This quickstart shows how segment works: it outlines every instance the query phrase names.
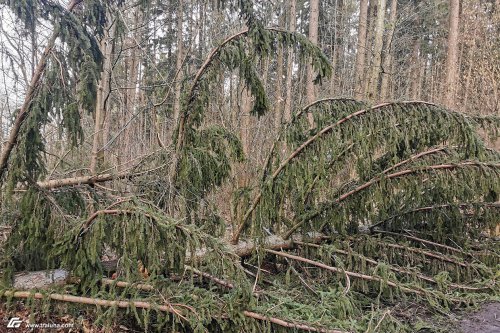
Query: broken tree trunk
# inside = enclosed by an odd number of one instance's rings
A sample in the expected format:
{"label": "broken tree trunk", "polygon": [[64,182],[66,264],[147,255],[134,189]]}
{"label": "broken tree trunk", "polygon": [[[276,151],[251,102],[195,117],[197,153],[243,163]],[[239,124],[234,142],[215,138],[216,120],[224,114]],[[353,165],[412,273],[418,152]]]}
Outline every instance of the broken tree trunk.
{"label": "broken tree trunk", "polygon": [[[109,307],[115,307],[128,309],[133,308],[152,309],[164,312],[172,313],[180,318],[184,319],[186,318],[182,315],[185,309],[181,304],[152,305],[152,303],[140,300],[128,301],[107,300],[105,299],[84,297],[65,294],[58,294],[54,293],[47,295],[40,293],[31,293],[27,291],[20,291],[14,292],[10,291],[6,291],[2,294],[7,297],[18,298],[26,298],[45,299],[47,298],[58,301],[82,304]],[[262,321],[266,321],[282,327],[297,329],[311,332],[332,333],[348,333],[350,332],[322,328],[318,328],[305,324],[286,321],[281,319],[267,316],[250,311],[245,310],[241,313],[246,317]]]}
{"label": "broken tree trunk", "polygon": [[[19,273],[14,276],[13,288],[18,289],[45,289],[51,286],[64,284],[72,281],[76,281],[78,277],[72,277],[69,271],[62,269]],[[267,237],[262,243],[264,248],[270,250],[291,249],[296,246],[295,242],[306,242],[316,244],[321,242],[327,238],[323,234],[315,233],[308,236],[296,235],[287,240],[275,235]],[[228,251],[240,257],[246,257],[252,254],[257,248],[258,244],[251,240],[246,241],[241,241],[236,245],[228,244]],[[192,257],[193,259],[200,260],[206,255],[207,249],[202,248],[192,255],[189,252],[186,256],[187,258]],[[106,261],[101,263],[105,271],[112,271],[116,270],[117,261]]]}

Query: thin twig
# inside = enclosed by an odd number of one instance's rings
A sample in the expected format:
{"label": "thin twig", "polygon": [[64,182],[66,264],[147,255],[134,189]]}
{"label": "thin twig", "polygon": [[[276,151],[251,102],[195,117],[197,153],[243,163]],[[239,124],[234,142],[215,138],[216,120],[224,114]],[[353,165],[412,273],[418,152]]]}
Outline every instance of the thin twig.
{"label": "thin twig", "polygon": [[441,244],[423,239],[413,236],[409,235],[396,233],[388,231],[378,230],[374,230],[374,233],[384,234],[394,236],[400,237],[404,237],[427,245],[432,245],[432,246],[445,249],[449,251],[459,253],[467,256],[471,255],[459,249],[454,248],[443,244]]}

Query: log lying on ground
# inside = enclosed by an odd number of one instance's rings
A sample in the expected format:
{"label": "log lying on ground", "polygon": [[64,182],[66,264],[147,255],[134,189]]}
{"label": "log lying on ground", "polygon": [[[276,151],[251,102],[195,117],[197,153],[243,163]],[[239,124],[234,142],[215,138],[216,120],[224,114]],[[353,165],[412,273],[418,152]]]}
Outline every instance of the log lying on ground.
{"label": "log lying on ground", "polygon": [[315,244],[320,243],[325,240],[330,238],[320,233],[312,232],[304,236],[297,234],[286,240],[280,236],[274,235],[266,237],[263,241],[261,245],[252,240],[242,241],[239,242],[235,245],[228,245],[232,251],[236,254],[241,257],[245,257],[251,255],[255,251],[257,246],[259,245],[266,249],[274,250],[285,249],[291,249],[295,247],[297,242],[303,242],[305,238],[311,243]]}
{"label": "log lying on ground", "polygon": [[[153,309],[173,314],[187,321],[187,320],[183,315],[184,310],[172,304],[164,305],[154,305],[149,302],[135,300],[127,301],[109,300],[85,297],[63,294],[52,293],[47,295],[40,293],[33,293],[26,291],[4,291],[3,296],[18,298],[29,298],[42,299],[49,298],[58,301],[82,304],[108,307],[131,308]],[[310,332],[329,333],[350,333],[346,331],[334,330],[322,328],[318,328],[304,324],[286,321],[278,318],[266,316],[261,314],[245,310],[244,310],[242,315],[256,320],[265,321],[284,327],[289,328],[299,329]]]}
{"label": "log lying on ground", "polygon": [[[260,244],[252,240],[241,241],[236,245],[227,244],[228,252],[233,253],[237,256],[242,257],[250,256],[256,249],[258,245],[270,250],[291,249],[296,246],[295,241],[300,242],[306,241],[315,244],[319,243],[327,239],[323,234],[317,233],[311,233],[307,236],[295,235],[290,239],[286,240],[278,236],[270,236],[265,238]],[[45,289],[54,285],[67,283],[71,277],[71,273],[63,269],[52,270],[32,272],[25,272],[14,275],[13,288],[18,289]],[[105,271],[110,272],[116,270],[117,260],[101,262]],[[204,248],[197,251],[193,256],[195,261],[202,261],[204,256],[208,253],[209,249]],[[188,252],[187,258],[192,257]]]}
{"label": "log lying on ground", "polygon": [[52,270],[29,272],[25,272],[16,274],[14,280],[14,288],[19,289],[43,289],[49,286],[59,285],[63,285],[67,283],[70,277],[69,272],[63,269],[56,269]]}

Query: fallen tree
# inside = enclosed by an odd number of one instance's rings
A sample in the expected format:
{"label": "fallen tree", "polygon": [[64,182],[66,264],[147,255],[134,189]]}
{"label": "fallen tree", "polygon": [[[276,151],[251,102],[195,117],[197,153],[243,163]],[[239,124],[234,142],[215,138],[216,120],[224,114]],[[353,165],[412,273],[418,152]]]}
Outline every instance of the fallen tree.
{"label": "fallen tree", "polygon": [[[2,296],[17,298],[27,298],[44,299],[48,298],[57,301],[99,306],[110,307],[115,307],[127,309],[134,308],[159,310],[165,312],[170,313],[183,319],[182,313],[185,311],[186,306],[176,304],[158,305],[143,301],[118,301],[84,297],[75,296],[63,294],[56,294],[54,293],[47,295],[39,293],[33,293],[22,291],[13,292],[5,291]],[[346,331],[318,328],[304,324],[286,321],[281,319],[267,316],[250,311],[244,310],[242,315],[256,320],[268,322],[280,326],[288,328],[297,329],[309,332],[330,333],[350,333]]]}
{"label": "fallen tree", "polygon": [[[414,330],[413,322],[401,318],[398,309],[411,305],[425,311],[442,313],[498,294],[498,246],[480,237],[483,230],[497,226],[500,185],[500,154],[487,148],[475,129],[496,129],[500,121],[494,117],[470,117],[427,102],[415,101],[371,105],[350,99],[326,98],[300,110],[277,134],[262,166],[255,163],[261,159],[244,155],[240,137],[224,124],[212,124],[206,115],[214,95],[212,89],[225,71],[238,74],[255,101],[250,114],[261,117],[271,105],[257,69],[261,56],[266,57],[281,48],[293,48],[299,59],[311,61],[320,81],[332,71],[327,58],[303,36],[262,26],[250,1],[239,1],[246,29],[228,38],[211,52],[191,82],[186,82],[177,129],[173,133],[171,143],[131,171],[45,180],[43,126],[60,115],[74,147],[81,141],[80,110],[91,108],[101,65],[95,40],[88,32],[103,28],[105,14],[98,21],[93,15],[101,13],[107,1],[90,1],[72,16],[55,3],[49,22],[62,22],[61,29],[76,36],[64,60],[72,65],[68,67],[48,59],[37,90],[29,90],[22,110],[26,118],[16,121],[7,146],[0,159],[2,218],[9,226],[9,234],[2,248],[0,264],[5,282],[0,288],[6,298],[30,298],[95,305],[95,321],[111,322],[124,315],[145,331],[151,327],[182,332],[272,331],[276,328],[324,332],[401,332]],[[248,166],[258,174],[243,185],[223,190],[238,165]],[[107,190],[91,185],[121,179]],[[88,68],[92,74],[79,81],[77,73]],[[306,114],[313,114],[316,126],[311,129]],[[105,275],[115,269],[117,280],[111,281]],[[14,12],[22,14],[15,2],[7,2]],[[70,77],[71,86],[54,77]],[[21,184],[21,191],[12,196],[12,190]],[[61,56],[65,56],[66,44],[62,43]],[[82,81],[85,89],[73,90]],[[233,206],[222,212],[219,206]],[[17,287],[34,292],[11,290]]]}

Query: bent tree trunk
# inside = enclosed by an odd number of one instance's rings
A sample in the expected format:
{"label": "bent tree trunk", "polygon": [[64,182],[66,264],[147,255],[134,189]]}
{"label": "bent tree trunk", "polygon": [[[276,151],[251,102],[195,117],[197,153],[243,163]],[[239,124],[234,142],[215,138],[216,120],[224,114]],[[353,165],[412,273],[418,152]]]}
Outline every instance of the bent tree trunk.
{"label": "bent tree trunk", "polygon": [[[22,106],[15,119],[7,141],[2,150],[0,157],[0,184],[3,182],[2,179],[6,171],[9,158],[13,149],[17,143],[17,141],[23,122],[26,118],[37,88],[40,83],[46,68],[48,58],[52,50],[59,35],[59,29],[56,28],[52,33],[42,54],[36,68],[25,96]],[[67,7],[66,11],[71,12],[79,3],[83,2],[83,0],[72,0]]]}

